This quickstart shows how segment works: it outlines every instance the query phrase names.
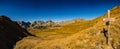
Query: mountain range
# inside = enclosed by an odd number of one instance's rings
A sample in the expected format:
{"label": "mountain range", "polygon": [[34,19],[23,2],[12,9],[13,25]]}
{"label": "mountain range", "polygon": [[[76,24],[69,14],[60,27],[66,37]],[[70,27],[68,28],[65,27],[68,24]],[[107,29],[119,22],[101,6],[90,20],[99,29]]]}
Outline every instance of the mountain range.
{"label": "mountain range", "polygon": [[14,21],[16,22],[23,28],[27,29],[28,28],[41,29],[43,29],[51,27],[57,27],[66,25],[77,22],[81,22],[85,20],[81,18],[76,18],[76,19],[64,21],[58,22],[54,22],[51,20],[45,21],[47,22],[41,21],[35,21],[31,23],[30,22],[18,21]]}

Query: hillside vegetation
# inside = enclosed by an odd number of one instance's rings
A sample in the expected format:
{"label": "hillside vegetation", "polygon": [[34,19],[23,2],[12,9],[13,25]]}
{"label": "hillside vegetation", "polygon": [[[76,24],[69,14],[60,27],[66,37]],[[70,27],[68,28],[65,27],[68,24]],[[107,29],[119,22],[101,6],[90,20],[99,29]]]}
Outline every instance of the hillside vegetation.
{"label": "hillside vegetation", "polygon": [[70,24],[60,27],[52,28],[48,28],[43,30],[33,29],[28,29],[29,32],[37,36],[38,37],[34,37],[30,36],[25,38],[18,42],[17,43],[14,49],[120,49],[120,35],[119,37],[120,33],[120,6],[117,6],[111,10],[111,17],[116,19],[115,22],[109,22],[111,23],[110,26],[111,24],[110,30],[111,44],[109,45],[106,44],[106,38],[103,32],[103,28],[107,29],[106,28],[108,27],[105,26],[105,22],[103,22],[103,18],[106,18],[107,16],[107,14],[106,14],[103,16],[96,18],[92,20],[87,20],[82,22],[78,22],[76,23]]}

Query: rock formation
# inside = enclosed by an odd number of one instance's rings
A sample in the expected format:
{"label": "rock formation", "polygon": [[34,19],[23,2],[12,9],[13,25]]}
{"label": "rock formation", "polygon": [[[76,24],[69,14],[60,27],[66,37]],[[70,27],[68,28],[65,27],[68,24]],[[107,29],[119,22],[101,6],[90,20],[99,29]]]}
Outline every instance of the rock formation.
{"label": "rock formation", "polygon": [[32,23],[31,23],[30,27],[33,28],[40,29],[44,29],[50,27],[56,27],[58,25],[56,23],[51,20],[49,20],[45,22],[43,21],[35,21]]}
{"label": "rock formation", "polygon": [[27,29],[28,28],[29,28],[31,23],[30,22],[18,21],[14,21],[16,22],[23,28]]}

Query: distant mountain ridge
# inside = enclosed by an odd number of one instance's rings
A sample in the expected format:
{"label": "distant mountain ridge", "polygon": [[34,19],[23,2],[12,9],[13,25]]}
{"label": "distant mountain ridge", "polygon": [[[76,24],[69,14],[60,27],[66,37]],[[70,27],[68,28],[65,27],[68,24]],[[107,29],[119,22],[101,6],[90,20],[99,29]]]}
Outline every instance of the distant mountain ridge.
{"label": "distant mountain ridge", "polygon": [[81,18],[75,18],[77,19],[70,20],[59,22],[56,23],[62,26],[74,23],[79,22],[81,22],[85,20]]}
{"label": "distant mountain ridge", "polygon": [[35,21],[31,23],[29,22],[19,21],[15,21],[23,28],[30,28],[43,29],[50,27],[55,27],[67,25],[72,23],[81,22],[85,20],[81,18],[75,18],[77,19],[70,20],[59,22],[54,22],[51,20],[45,21],[47,22],[41,21]]}

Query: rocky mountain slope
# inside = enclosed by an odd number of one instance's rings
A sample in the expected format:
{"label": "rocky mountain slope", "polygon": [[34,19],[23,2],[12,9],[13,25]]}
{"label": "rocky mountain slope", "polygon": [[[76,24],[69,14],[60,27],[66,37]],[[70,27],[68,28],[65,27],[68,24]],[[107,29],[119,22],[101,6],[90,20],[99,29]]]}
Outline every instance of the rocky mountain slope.
{"label": "rocky mountain slope", "polygon": [[18,21],[14,21],[17,23],[23,28],[27,29],[28,28],[29,28],[31,23],[30,22]]}
{"label": "rocky mountain slope", "polygon": [[8,17],[4,16],[0,16],[0,49],[13,49],[13,48],[17,41],[21,40],[22,38],[27,36],[30,35],[32,35],[28,33],[27,30],[26,30],[22,28],[16,23],[9,19]]}
{"label": "rocky mountain slope", "polygon": [[55,27],[58,26],[56,23],[51,20],[49,20],[45,22],[43,21],[34,21],[34,22],[30,24],[30,28],[39,29],[43,29],[51,27]]}

